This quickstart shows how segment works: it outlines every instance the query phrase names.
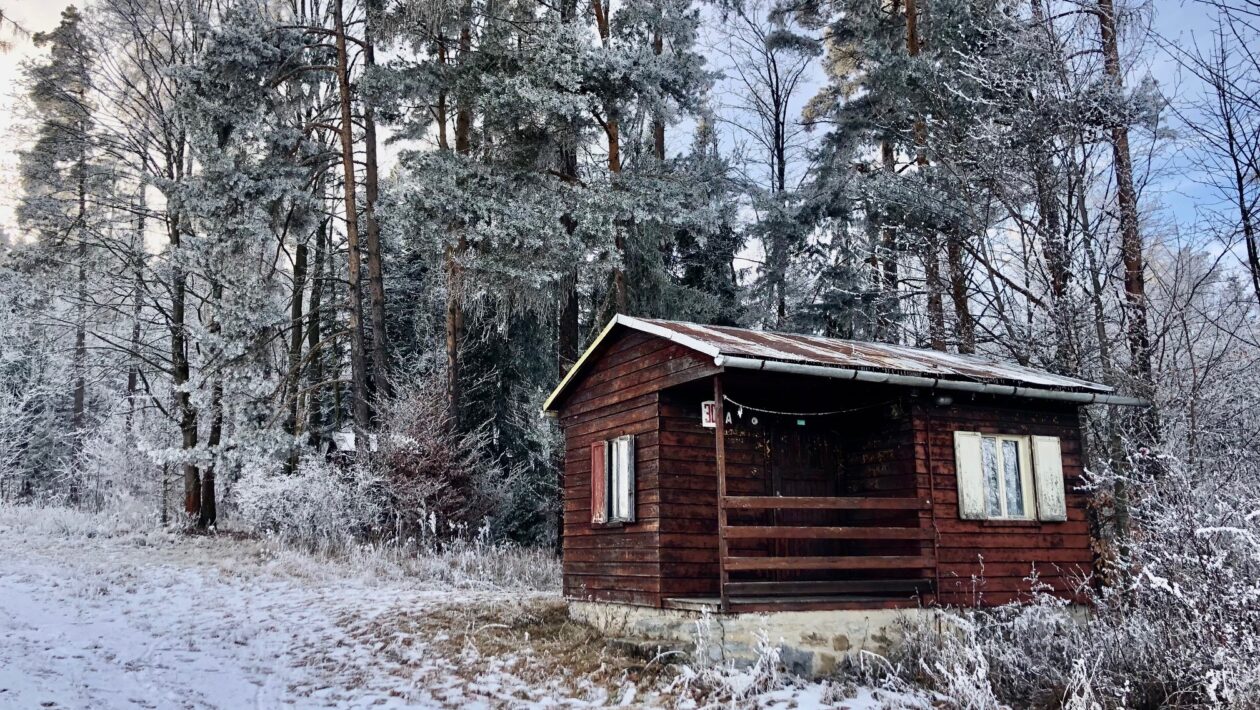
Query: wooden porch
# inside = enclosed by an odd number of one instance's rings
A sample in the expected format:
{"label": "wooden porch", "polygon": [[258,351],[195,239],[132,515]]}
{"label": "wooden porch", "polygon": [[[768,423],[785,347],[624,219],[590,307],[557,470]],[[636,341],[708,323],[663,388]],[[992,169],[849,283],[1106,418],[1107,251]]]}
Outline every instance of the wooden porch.
{"label": "wooden porch", "polygon": [[[722,374],[713,377],[716,412],[715,444],[716,449],[719,585],[718,597],[669,597],[663,601],[668,608],[725,612],[747,612],[793,610],[897,608],[920,606],[933,591],[936,563],[932,500],[926,492],[921,496],[730,495],[727,467],[727,433]],[[744,543],[756,543],[759,549],[750,549]]]}

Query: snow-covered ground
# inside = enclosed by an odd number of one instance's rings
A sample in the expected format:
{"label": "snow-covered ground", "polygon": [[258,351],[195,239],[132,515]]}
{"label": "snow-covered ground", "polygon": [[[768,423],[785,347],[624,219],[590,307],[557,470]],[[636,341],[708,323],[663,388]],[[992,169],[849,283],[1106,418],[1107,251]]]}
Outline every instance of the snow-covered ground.
{"label": "snow-covered ground", "polygon": [[[676,673],[660,664],[611,654],[591,631],[568,622],[555,593],[477,584],[434,583],[412,575],[383,573],[379,565],[334,561],[276,549],[264,542],[232,536],[192,537],[157,531],[114,533],[72,513],[34,513],[0,506],[0,708],[536,707],[541,706],[692,706],[718,700],[681,687]],[[829,686],[796,683],[770,689],[747,704],[811,707],[836,694]],[[884,706],[864,690],[832,707]]]}

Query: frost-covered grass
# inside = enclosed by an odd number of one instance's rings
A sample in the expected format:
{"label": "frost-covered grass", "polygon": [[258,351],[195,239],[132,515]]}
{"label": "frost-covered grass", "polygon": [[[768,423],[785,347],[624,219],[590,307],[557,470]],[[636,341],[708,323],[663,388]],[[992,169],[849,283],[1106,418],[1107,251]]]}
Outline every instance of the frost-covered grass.
{"label": "frost-covered grass", "polygon": [[305,573],[319,573],[331,567],[367,576],[401,581],[410,580],[435,588],[455,589],[510,590],[533,592],[560,593],[560,565],[558,557],[552,551],[498,543],[456,540],[442,546],[426,549],[388,544],[365,544],[333,551],[313,552],[287,544],[283,540],[269,537],[262,540],[262,549],[275,562]]}
{"label": "frost-covered grass", "polygon": [[53,505],[16,505],[0,503],[0,532],[38,537],[72,539],[79,538],[148,536],[153,535],[163,536],[169,534],[154,525],[152,511],[147,510],[138,502],[128,498],[118,498],[106,509],[100,512],[93,512],[75,508]]}
{"label": "frost-covered grass", "polygon": [[807,683],[781,674],[773,665],[742,669],[691,661],[679,666],[610,649],[594,630],[570,621],[555,586],[555,563],[547,554],[468,541],[429,556],[399,548],[361,548],[336,554],[315,553],[261,537],[238,534],[194,535],[155,528],[142,511],[98,515],[57,508],[0,506],[0,686],[0,707],[332,707],[645,707],[692,708],[763,707],[927,707],[903,701],[917,695],[840,683]]}

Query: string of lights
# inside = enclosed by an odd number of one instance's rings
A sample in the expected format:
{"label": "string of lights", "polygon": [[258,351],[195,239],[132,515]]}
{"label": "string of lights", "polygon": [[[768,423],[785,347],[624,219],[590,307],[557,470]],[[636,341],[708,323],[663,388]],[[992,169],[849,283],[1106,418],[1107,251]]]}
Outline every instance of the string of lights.
{"label": "string of lights", "polygon": [[741,403],[723,394],[723,401],[737,407],[737,415],[742,418],[742,411],[746,409],[756,412],[773,415],[795,417],[818,417],[842,414],[866,410],[884,406],[893,402],[891,400],[850,408],[816,412],[800,412],[782,411],[757,407]]}

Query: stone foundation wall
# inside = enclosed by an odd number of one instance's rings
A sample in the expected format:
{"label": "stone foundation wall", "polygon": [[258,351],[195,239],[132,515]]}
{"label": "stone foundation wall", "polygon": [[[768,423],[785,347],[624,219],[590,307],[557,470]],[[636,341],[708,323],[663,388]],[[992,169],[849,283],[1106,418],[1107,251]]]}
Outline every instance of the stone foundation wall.
{"label": "stone foundation wall", "polygon": [[763,638],[773,647],[777,647],[784,666],[793,673],[806,677],[828,675],[846,654],[865,650],[883,655],[897,642],[896,620],[904,615],[938,617],[932,609],[801,611],[786,611],[770,613],[724,614],[656,608],[601,602],[569,601],[569,615],[575,620],[591,625],[612,639],[649,646],[656,643],[666,649],[702,649],[711,661],[732,661],[738,665],[753,662],[757,657],[759,640]]}

